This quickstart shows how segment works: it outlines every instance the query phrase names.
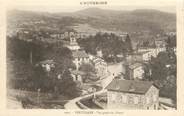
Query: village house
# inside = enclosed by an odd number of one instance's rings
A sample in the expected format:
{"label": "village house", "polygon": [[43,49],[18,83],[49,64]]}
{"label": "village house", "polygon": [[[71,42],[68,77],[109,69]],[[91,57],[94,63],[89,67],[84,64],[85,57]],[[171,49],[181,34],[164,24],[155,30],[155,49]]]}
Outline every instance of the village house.
{"label": "village house", "polygon": [[156,48],[152,47],[139,47],[137,51],[140,52],[149,52],[149,53],[152,57],[156,57],[158,54]]}
{"label": "village house", "polygon": [[97,57],[98,57],[102,58],[103,56],[102,50],[98,49],[95,51],[97,51],[96,54],[97,52]]}
{"label": "village house", "polygon": [[88,84],[82,84],[80,87],[82,91],[82,95],[85,95],[98,91],[96,90],[100,87],[96,88],[98,87],[96,85]]}
{"label": "village house", "polygon": [[96,70],[97,76],[102,78],[107,75],[108,71],[107,67],[107,63],[102,59],[97,57],[92,60],[92,64],[93,64]]}
{"label": "village house", "polygon": [[77,71],[78,70],[80,66],[84,63],[89,63],[89,58],[88,54],[84,51],[83,50],[79,50],[77,51],[72,51],[72,55],[74,59],[73,61],[76,66]]}
{"label": "village house", "polygon": [[158,110],[159,104],[159,91],[158,87],[153,84],[152,82],[146,81],[125,80],[117,80],[115,79],[106,87],[107,91],[107,108],[110,109],[126,109],[135,110],[139,109],[154,110]]}
{"label": "village house", "polygon": [[[154,57],[155,57],[161,52],[162,52],[166,51],[166,41],[167,37],[160,37],[153,40],[155,41],[152,42],[147,42],[148,45],[146,46],[142,45],[142,43],[139,43],[137,46],[137,51],[138,53],[145,52],[150,52],[148,53],[150,57],[150,55]],[[143,43],[144,45],[144,42]]]}
{"label": "village house", "polygon": [[70,38],[70,37],[75,35],[75,32],[71,31],[66,31],[64,32],[61,33],[60,31],[60,33],[56,32],[54,33],[58,34],[56,33],[61,34],[59,35],[63,38]]}
{"label": "village house", "polygon": [[125,78],[129,80],[142,80],[144,77],[144,69],[142,63],[136,62],[132,63],[124,63],[125,73]]}
{"label": "village house", "polygon": [[155,40],[153,39],[149,40],[148,42],[148,40],[146,41],[142,41],[137,43],[136,47],[138,47],[136,49],[138,53],[141,52],[149,52],[149,53],[152,57],[156,57],[158,55],[157,50],[156,43],[155,45]]}
{"label": "village house", "polygon": [[79,33],[78,31],[78,36],[76,37],[81,38],[86,38],[92,35],[93,36],[97,33],[95,32],[93,33],[92,31],[92,33],[88,31],[89,32],[80,31]]}
{"label": "village house", "polygon": [[139,51],[141,52],[136,52],[132,54],[131,55],[132,60],[135,61],[142,61],[140,62],[145,61],[150,61],[151,59],[152,53],[149,51]]}
{"label": "village house", "polygon": [[167,38],[163,39],[165,38],[161,39],[155,39],[155,42],[157,55],[161,52],[167,51],[166,50],[166,44],[165,39]]}
{"label": "village house", "polygon": [[51,33],[50,36],[51,38],[56,39],[64,39],[65,38],[64,33],[58,32],[53,32],[55,33]]}
{"label": "village house", "polygon": [[55,66],[55,62],[52,60],[45,60],[43,61],[42,61],[37,64],[36,65],[36,66],[41,65],[42,69],[43,68],[48,72],[50,72],[52,68],[56,67]]}
{"label": "village house", "polygon": [[80,48],[80,46],[79,46],[75,37],[76,36],[71,35],[73,36],[70,36],[70,41],[68,45],[65,46],[69,48],[69,49],[73,51],[81,49]]}
{"label": "village house", "polygon": [[84,72],[77,70],[72,70],[71,73],[71,75],[73,79],[73,81],[77,81],[83,83],[83,78],[85,74]]}
{"label": "village house", "polygon": [[124,32],[126,33],[123,33],[119,35],[120,39],[120,40],[124,42],[126,39],[128,33]]}
{"label": "village house", "polygon": [[175,36],[176,34],[176,32],[167,32],[166,35],[171,36]]}

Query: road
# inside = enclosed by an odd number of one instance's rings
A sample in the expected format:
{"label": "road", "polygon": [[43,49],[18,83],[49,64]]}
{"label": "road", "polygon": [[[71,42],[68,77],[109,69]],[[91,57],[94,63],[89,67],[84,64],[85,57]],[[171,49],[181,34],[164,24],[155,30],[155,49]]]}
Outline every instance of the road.
{"label": "road", "polygon": [[82,109],[75,103],[79,101],[80,101],[80,100],[94,95],[95,94],[97,95],[102,93],[107,91],[103,89],[103,90],[95,92],[95,93],[93,93],[83,96],[78,97],[71,100],[64,105],[64,108],[67,109]]}
{"label": "road", "polygon": [[104,89],[111,81],[112,81],[114,77],[118,75],[120,72],[124,71],[122,64],[122,62],[114,64],[111,65],[108,65],[108,70],[110,73],[108,77],[103,79],[104,80],[100,80],[102,81],[103,89],[100,91],[94,93],[79,97],[73,99],[68,102],[64,105],[65,109],[80,109],[76,103],[76,102],[81,100],[82,99],[89,97],[95,94],[99,94],[107,91]]}
{"label": "road", "polygon": [[108,65],[108,69],[112,75],[113,73],[115,77],[116,76],[120,73],[123,72],[124,72],[123,63],[124,62],[121,62],[119,63]]}
{"label": "road", "polygon": [[124,63],[122,62],[119,63],[108,65],[108,70],[110,74],[109,74],[107,78],[105,78],[102,80],[101,80],[103,88],[105,88],[114,78],[116,76],[122,72],[123,72],[126,70],[124,69],[122,64]]}

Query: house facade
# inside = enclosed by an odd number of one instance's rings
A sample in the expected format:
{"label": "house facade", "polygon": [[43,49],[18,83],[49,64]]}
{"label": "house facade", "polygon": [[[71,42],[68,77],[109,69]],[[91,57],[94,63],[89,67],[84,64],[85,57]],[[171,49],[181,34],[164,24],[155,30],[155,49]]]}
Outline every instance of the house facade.
{"label": "house facade", "polygon": [[97,57],[98,57],[102,58],[103,56],[102,50],[97,50]]}
{"label": "house facade", "polygon": [[159,90],[152,82],[144,81],[126,80],[114,80],[106,87],[107,91],[107,108],[110,109],[122,109],[139,110],[137,109],[157,110],[159,105]]}
{"label": "house facade", "polygon": [[107,65],[107,63],[102,59],[97,57],[93,59],[92,62],[96,70],[97,75],[98,77],[102,77],[106,76],[108,72]]}
{"label": "house facade", "polygon": [[73,62],[75,65],[77,70],[78,70],[80,66],[84,63],[89,63],[89,58],[88,54],[84,51],[79,51],[81,50],[77,51],[73,51],[72,54],[73,58]]}
{"label": "house facade", "polygon": [[36,65],[42,65],[40,66],[46,70],[44,71],[50,72],[52,68],[56,67],[55,66],[55,64],[53,60],[46,60],[42,61],[38,64]]}
{"label": "house facade", "polygon": [[70,50],[74,51],[75,50],[79,50],[80,48],[80,47],[77,42],[76,38],[73,36],[70,37],[70,42],[67,46]]}
{"label": "house facade", "polygon": [[166,44],[165,40],[161,39],[156,39],[155,42],[157,54],[160,54],[158,53],[166,51]]}
{"label": "house facade", "polygon": [[56,39],[64,39],[65,38],[64,33],[58,32],[54,32],[56,33],[51,33],[50,36],[51,38]]}
{"label": "house facade", "polygon": [[144,47],[140,47],[139,49],[138,47],[138,52],[149,52],[150,56],[156,57],[158,55],[157,50],[158,49],[151,47],[153,48]]}
{"label": "house facade", "polygon": [[125,66],[124,65],[125,69],[125,73],[126,77],[125,78],[129,80],[138,80],[136,79],[141,80],[144,78],[144,68],[142,64],[143,63],[135,62],[134,63],[130,63],[124,64]]}
{"label": "house facade", "polygon": [[71,75],[73,79],[73,81],[78,81],[82,83],[83,83],[83,76],[86,74],[84,72],[76,70],[72,70],[71,73]]}
{"label": "house facade", "polygon": [[151,52],[149,51],[138,51],[140,52],[136,52],[130,55],[129,57],[130,57],[132,61],[138,61],[142,62],[143,61],[147,61],[151,60]]}

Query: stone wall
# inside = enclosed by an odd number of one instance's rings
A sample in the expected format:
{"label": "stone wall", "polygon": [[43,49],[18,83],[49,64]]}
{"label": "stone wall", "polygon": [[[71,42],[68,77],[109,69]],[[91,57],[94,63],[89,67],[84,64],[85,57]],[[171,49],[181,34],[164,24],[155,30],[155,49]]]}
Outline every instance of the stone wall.
{"label": "stone wall", "polygon": [[[158,109],[159,102],[158,101],[159,95],[159,91],[156,87],[152,86],[148,91],[146,94],[141,94],[127,93],[112,91],[108,91],[107,93],[108,101],[107,105],[108,109]],[[153,100],[154,98],[153,99],[154,94],[156,99],[155,101]],[[147,103],[147,98],[149,99],[149,103]],[[124,99],[123,96],[126,96]],[[126,101],[125,99],[126,97]],[[138,103],[137,101],[138,99]]]}

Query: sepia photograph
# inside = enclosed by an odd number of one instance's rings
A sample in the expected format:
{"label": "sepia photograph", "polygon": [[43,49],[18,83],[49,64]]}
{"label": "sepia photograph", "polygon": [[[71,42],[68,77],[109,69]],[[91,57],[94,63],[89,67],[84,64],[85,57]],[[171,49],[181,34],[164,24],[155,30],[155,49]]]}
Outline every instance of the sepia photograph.
{"label": "sepia photograph", "polygon": [[[160,2],[147,2],[144,0],[138,4],[131,2],[131,4],[127,4],[122,1],[122,4],[117,5],[113,5],[107,0],[79,0],[75,6],[64,6],[60,4],[56,5],[32,4],[28,3],[22,4],[17,4],[6,10],[6,92],[6,105],[7,109],[58,109],[87,110],[111,110],[115,109],[122,110],[177,110],[177,57],[176,42],[177,38],[176,25],[176,7],[175,0],[156,0]],[[144,2],[149,4],[143,4]]]}

